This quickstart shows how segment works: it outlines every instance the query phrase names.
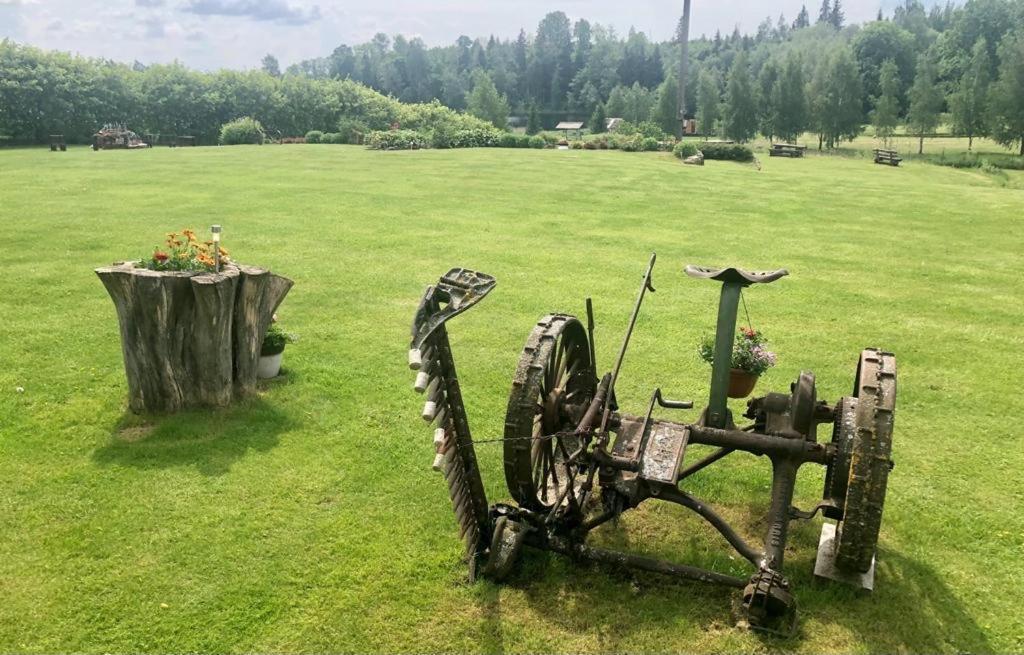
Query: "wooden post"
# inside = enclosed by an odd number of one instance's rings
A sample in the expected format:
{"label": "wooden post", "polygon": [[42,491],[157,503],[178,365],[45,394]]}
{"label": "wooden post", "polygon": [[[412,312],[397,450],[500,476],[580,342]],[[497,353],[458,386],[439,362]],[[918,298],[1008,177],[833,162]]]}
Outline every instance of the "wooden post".
{"label": "wooden post", "polygon": [[129,407],[136,412],[173,412],[192,407],[222,407],[254,390],[260,346],[273,314],[293,284],[290,280],[256,267],[227,264],[219,274],[196,272],[160,272],[136,267],[133,261],[95,269],[114,303],[119,321],[123,355],[129,391]]}
{"label": "wooden post", "polygon": [[688,47],[691,6],[691,0],[684,0],[684,7],[680,36],[680,57],[678,69],[678,82],[677,99],[678,119],[680,123],[680,139],[686,135],[686,85],[688,77]]}

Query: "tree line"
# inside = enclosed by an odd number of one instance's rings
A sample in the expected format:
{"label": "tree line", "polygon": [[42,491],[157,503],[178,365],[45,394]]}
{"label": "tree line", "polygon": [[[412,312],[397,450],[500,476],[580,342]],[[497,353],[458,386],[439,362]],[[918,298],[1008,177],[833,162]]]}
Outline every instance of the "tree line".
{"label": "tree line", "polygon": [[314,79],[297,75],[274,76],[262,71],[239,71],[197,72],[177,63],[144,67],[68,55],[4,41],[0,43],[0,142],[44,143],[50,134],[64,134],[69,142],[87,143],[102,124],[120,122],[142,135],[193,135],[200,143],[216,144],[223,125],[240,117],[254,117],[265,127],[270,137],[301,136],[314,129],[343,134],[345,142],[359,142],[364,134],[398,125],[415,129],[442,127],[453,130],[468,130],[486,127],[486,123],[467,113],[454,111],[436,102],[407,105],[349,79]]}
{"label": "tree line", "polygon": [[[338,46],[328,57],[300,62],[285,69],[269,54],[256,71],[197,72],[180,65],[131,65],[40,50],[8,41],[0,42],[0,136],[22,141],[43,141],[51,131],[81,140],[105,122],[124,121],[142,131],[195,135],[208,142],[215,140],[221,124],[240,116],[254,115],[273,132],[295,136],[312,129],[331,129],[344,112],[340,98],[352,90],[339,82],[360,83],[406,104],[435,101],[504,128],[510,114],[535,131],[572,116],[600,129],[606,118],[619,117],[634,123],[652,122],[668,133],[678,133],[677,82],[678,38],[659,43],[632,29],[623,38],[610,28],[553,11],[543,18],[532,35],[522,30],[516,40],[460,38],[450,46],[428,47],[422,40],[379,34],[367,44]],[[903,124],[914,134],[930,133],[948,111],[955,132],[972,138],[989,134],[1007,146],[1021,141],[1024,128],[1024,0],[970,0],[960,7],[949,3],[926,10],[919,0],[906,0],[892,12],[864,25],[847,25],[840,0],[824,0],[814,16],[804,7],[794,19],[764,19],[753,34],[712,35],[691,39],[685,113],[697,119],[699,131],[745,142],[758,134],[789,141],[808,130],[818,135],[821,147],[832,147],[859,134],[865,122],[871,121],[883,140]]]}
{"label": "tree line", "polygon": [[[1010,146],[1022,138],[1018,65],[1024,30],[1024,0],[970,0],[961,6],[950,3],[926,8],[919,0],[904,0],[891,14],[862,25],[847,25],[841,0],[824,0],[814,15],[804,6],[792,22],[784,16],[764,19],[753,34],[707,35],[690,41],[690,68],[686,85],[686,115],[697,118],[701,130],[744,142],[758,133],[789,140],[808,130],[818,134],[821,145],[831,147],[858,134],[868,120],[885,139],[901,122],[918,135],[934,130],[942,113],[951,113],[955,132],[970,137],[990,135]],[[406,102],[438,98],[449,107],[472,110],[471,102],[479,84],[493,85],[499,99],[519,119],[536,114],[549,129],[557,120],[620,117],[633,122],[653,121],[669,133],[678,132],[677,84],[678,38],[659,43],[632,29],[622,38],[613,29],[555,11],[543,18],[532,35],[523,30],[515,40],[459,38],[449,46],[427,47],[422,40],[378,34],[367,44],[338,46],[329,56],[289,66],[288,73],[315,78],[351,78]]]}

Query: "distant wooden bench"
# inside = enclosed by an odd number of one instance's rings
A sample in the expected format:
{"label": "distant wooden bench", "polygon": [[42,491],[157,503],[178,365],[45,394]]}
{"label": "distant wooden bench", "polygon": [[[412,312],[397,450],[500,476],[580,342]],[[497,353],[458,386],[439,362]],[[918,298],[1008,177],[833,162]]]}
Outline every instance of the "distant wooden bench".
{"label": "distant wooden bench", "polygon": [[67,147],[64,135],[60,134],[61,135],[49,135],[50,143],[50,149],[52,152],[61,151],[66,151]]}
{"label": "distant wooden bench", "polygon": [[797,158],[802,158],[807,147],[805,146],[793,144],[773,143],[769,151],[769,156],[773,157],[777,156]]}
{"label": "distant wooden bench", "polygon": [[874,149],[874,163],[879,164],[883,164],[893,166],[898,166],[902,160],[894,150],[878,149]]}

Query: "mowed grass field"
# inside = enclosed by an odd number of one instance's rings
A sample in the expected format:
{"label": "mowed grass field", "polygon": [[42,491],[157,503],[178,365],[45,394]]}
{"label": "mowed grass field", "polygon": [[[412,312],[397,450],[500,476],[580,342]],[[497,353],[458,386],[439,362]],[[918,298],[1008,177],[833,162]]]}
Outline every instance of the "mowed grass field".
{"label": "mowed grass field", "polygon": [[[687,168],[667,154],[496,150],[376,152],[341,145],[100,151],[0,150],[0,650],[5,652],[666,651],[1004,652],[1024,650],[1024,510],[1021,373],[1024,360],[1024,193],[984,175],[911,162],[895,170],[855,158],[762,159],[762,168],[723,162]],[[500,437],[512,373],[533,323],[548,311],[583,313],[585,296],[595,299],[599,365],[610,368],[650,252],[659,260],[617,391],[623,409],[640,413],[656,385],[672,398],[707,399],[708,370],[695,353],[700,336],[713,330],[719,285],[683,276],[685,263],[790,269],[792,276],[746,293],[752,322],[772,339],[780,360],[757,389],[784,391],[802,369],[817,372],[819,397],[831,401],[850,391],[859,350],[875,345],[897,353],[900,377],[894,455],[873,596],[814,582],[812,571],[821,519],[794,524],[785,565],[800,606],[799,633],[790,640],[768,638],[733,627],[731,590],[572,563],[559,556],[530,552],[509,584],[469,583],[444,483],[430,468],[433,450],[406,362],[408,328],[422,289],[453,265],[495,274],[500,284],[488,299],[449,326],[475,439]],[[169,231],[223,224],[225,245],[239,261],[267,266],[297,282],[279,312],[282,325],[302,338],[285,352],[286,378],[264,385],[259,397],[225,410],[153,418],[129,414],[115,311],[92,268],[145,254]],[[650,503],[594,534],[596,542],[746,576],[747,568],[714,531],[679,507]],[[763,537],[770,479],[768,461],[739,453],[687,481],[686,489],[715,505],[754,543]],[[506,500],[499,445],[478,445],[490,501]],[[823,469],[802,469],[795,504],[809,510],[821,496]]]}

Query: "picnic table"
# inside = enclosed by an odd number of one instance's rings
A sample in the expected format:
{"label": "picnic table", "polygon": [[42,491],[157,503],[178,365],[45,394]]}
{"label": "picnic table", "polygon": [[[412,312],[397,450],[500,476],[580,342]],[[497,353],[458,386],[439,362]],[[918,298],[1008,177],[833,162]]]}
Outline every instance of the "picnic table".
{"label": "picnic table", "polygon": [[772,143],[769,152],[769,156],[772,157],[779,156],[797,158],[802,158],[807,147],[802,145],[782,143]]}
{"label": "picnic table", "polygon": [[874,163],[879,164],[883,164],[893,166],[898,166],[902,160],[895,150],[879,149],[874,149]]}

